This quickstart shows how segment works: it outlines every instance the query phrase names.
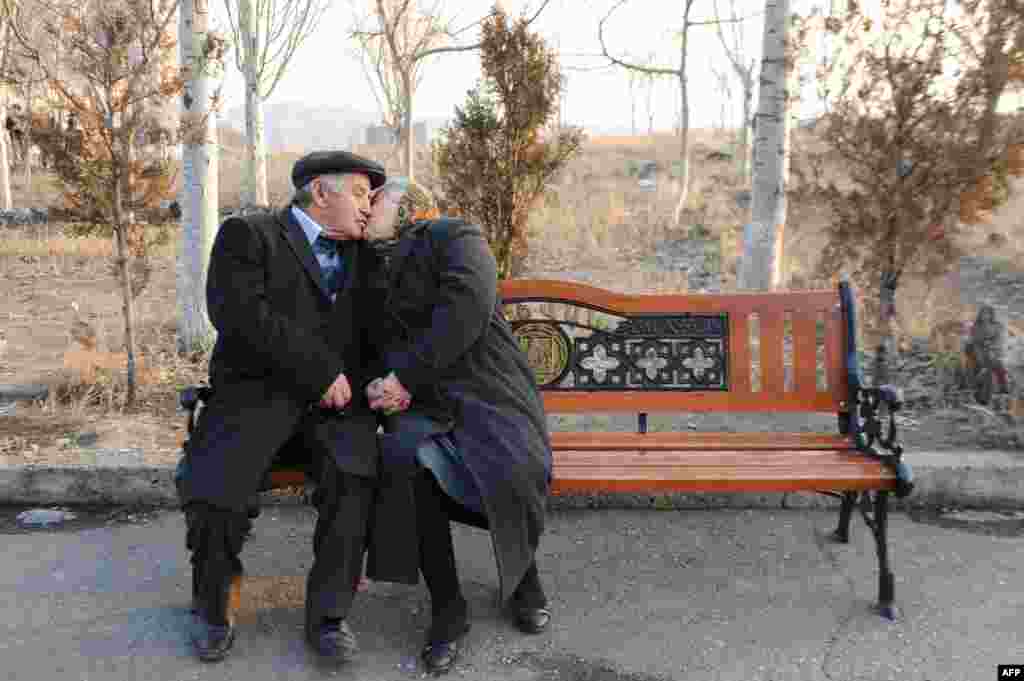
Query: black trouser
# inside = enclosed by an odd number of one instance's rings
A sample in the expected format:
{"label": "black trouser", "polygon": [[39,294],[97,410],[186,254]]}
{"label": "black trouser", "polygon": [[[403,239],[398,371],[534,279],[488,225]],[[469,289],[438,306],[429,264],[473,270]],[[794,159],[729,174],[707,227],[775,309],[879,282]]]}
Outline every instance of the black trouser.
{"label": "black trouser", "polygon": [[219,509],[202,502],[193,502],[184,508],[187,529],[186,546],[191,552],[193,605],[209,624],[224,625],[228,623],[228,607],[229,589],[233,578],[242,575],[243,569],[239,554],[252,526],[248,513]]}
{"label": "black trouser", "polygon": [[[432,622],[428,638],[430,642],[452,640],[463,631],[468,616],[468,608],[459,584],[450,523],[456,521],[487,529],[486,518],[463,507],[445,494],[433,474],[424,468],[415,476],[414,491],[416,502],[416,520],[419,537],[420,570],[431,596]],[[513,594],[513,606],[536,608],[546,607],[547,602],[534,560]]]}
{"label": "black trouser", "polygon": [[319,624],[321,618],[344,618],[348,616],[362,571],[367,539],[368,525],[373,503],[376,483],[374,479],[341,472],[330,459],[321,474],[314,500],[318,515],[313,541],[314,562],[307,578],[306,601],[306,623]]}
{"label": "black trouser", "polygon": [[[307,578],[306,620],[316,624],[324,617],[347,617],[362,569],[368,520],[374,493],[374,480],[341,472],[330,461],[322,470],[314,501],[318,514],[313,540],[314,562]],[[186,505],[187,547],[192,551],[193,593],[201,614],[210,624],[226,624],[228,615],[227,604],[229,588],[233,578],[242,574],[241,550],[252,526],[247,512],[218,509],[202,502]]]}

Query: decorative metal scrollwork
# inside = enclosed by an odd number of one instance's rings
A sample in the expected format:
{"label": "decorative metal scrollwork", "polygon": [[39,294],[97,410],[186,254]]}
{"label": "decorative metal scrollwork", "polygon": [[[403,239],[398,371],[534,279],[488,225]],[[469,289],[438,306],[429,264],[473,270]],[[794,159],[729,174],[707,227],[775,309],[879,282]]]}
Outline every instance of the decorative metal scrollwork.
{"label": "decorative metal scrollwork", "polygon": [[512,323],[513,332],[534,371],[538,384],[546,389],[621,390],[728,391],[728,318],[726,314],[709,315],[688,315],[640,316],[624,318],[613,328],[597,328],[569,321],[541,320],[519,320]]}
{"label": "decorative metal scrollwork", "polygon": [[557,323],[544,321],[525,321],[513,324],[513,332],[533,371],[539,387],[546,387],[558,383],[563,377],[569,367],[571,352],[571,341]]}

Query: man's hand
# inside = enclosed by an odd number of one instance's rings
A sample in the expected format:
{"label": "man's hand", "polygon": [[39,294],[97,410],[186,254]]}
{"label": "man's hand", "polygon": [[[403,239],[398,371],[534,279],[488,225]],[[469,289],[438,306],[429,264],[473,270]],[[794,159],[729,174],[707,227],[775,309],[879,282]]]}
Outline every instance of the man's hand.
{"label": "man's hand", "polygon": [[320,402],[321,407],[329,409],[344,409],[350,401],[352,396],[350,384],[345,374],[341,372],[324,394]]}
{"label": "man's hand", "polygon": [[407,409],[411,402],[411,395],[401,384],[393,372],[386,377],[376,379],[367,386],[366,393],[372,410],[381,410],[388,415]]}

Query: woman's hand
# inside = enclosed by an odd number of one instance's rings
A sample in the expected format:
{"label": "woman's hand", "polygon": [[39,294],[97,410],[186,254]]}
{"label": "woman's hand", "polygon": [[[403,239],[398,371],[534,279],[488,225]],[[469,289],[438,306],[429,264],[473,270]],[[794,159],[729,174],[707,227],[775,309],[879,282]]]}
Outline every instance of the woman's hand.
{"label": "woman's hand", "polygon": [[411,395],[402,385],[393,372],[386,377],[377,378],[367,386],[366,393],[371,409],[383,411],[387,415],[407,410],[411,403]]}

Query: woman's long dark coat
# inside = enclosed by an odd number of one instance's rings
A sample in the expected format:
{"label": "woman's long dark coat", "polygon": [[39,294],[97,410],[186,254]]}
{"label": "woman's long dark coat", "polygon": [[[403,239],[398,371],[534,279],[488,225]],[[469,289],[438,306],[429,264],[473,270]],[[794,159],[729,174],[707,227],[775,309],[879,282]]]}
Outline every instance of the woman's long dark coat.
{"label": "woman's long dark coat", "polygon": [[390,251],[388,269],[389,283],[375,340],[382,352],[386,371],[393,371],[413,396],[411,411],[432,416],[441,431],[449,428],[481,492],[495,552],[501,602],[507,601],[529,566],[543,531],[551,467],[551,448],[543,406],[532,371],[501,312],[497,289],[496,263],[480,227],[459,220],[442,219],[414,224]]}

